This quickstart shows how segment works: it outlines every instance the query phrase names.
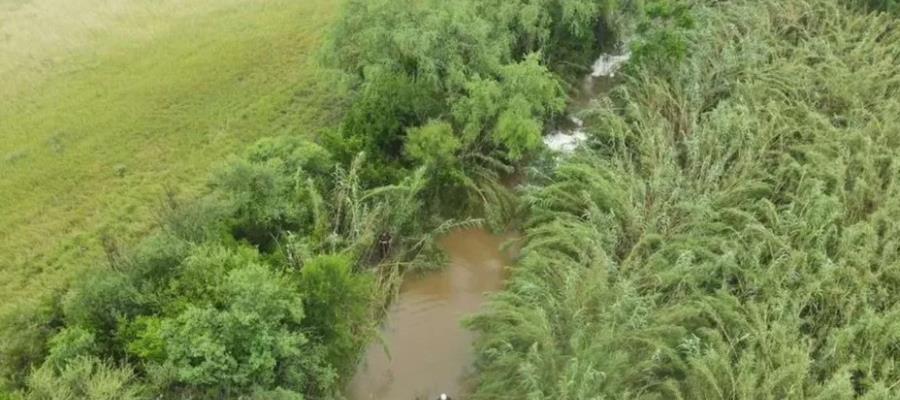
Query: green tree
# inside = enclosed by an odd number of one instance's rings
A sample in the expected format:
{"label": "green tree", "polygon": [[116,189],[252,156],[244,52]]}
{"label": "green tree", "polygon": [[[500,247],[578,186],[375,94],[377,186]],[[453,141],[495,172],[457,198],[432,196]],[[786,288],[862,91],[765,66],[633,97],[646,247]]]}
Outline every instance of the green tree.
{"label": "green tree", "polygon": [[460,140],[455,135],[452,127],[449,123],[438,121],[431,121],[424,126],[410,129],[407,138],[405,149],[407,156],[419,163],[434,169],[453,167],[458,162],[457,153],[461,146]]}
{"label": "green tree", "polygon": [[178,382],[207,389],[212,393],[231,395],[245,394],[257,387],[283,387],[301,391],[306,389],[306,373],[303,369],[303,359],[309,357],[306,338],[300,332],[303,315],[303,305],[301,297],[291,286],[287,279],[256,264],[248,264],[227,272],[217,291],[223,294],[221,304],[201,306],[189,306],[176,316],[162,322],[161,335],[166,344],[166,364],[173,368]]}
{"label": "green tree", "polygon": [[356,357],[360,348],[371,338],[371,318],[369,314],[370,304],[373,298],[373,282],[366,274],[354,274],[351,261],[344,256],[327,255],[317,257],[306,264],[300,273],[299,285],[304,297],[304,308],[307,314],[305,324],[313,335],[322,343],[327,352],[327,360],[343,373],[349,373],[355,365]]}

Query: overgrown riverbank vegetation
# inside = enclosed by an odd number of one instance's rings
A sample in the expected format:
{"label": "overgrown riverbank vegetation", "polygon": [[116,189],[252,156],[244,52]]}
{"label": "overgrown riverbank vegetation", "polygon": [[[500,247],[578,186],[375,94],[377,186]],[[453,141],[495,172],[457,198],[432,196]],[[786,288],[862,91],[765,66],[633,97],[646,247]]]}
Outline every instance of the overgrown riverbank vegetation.
{"label": "overgrown riverbank vegetation", "polygon": [[[157,229],[133,247],[107,240],[104,261],[84,267],[93,272],[4,315],[0,323],[0,398],[23,399],[338,399],[403,272],[438,263],[433,237],[474,216],[498,227],[523,214],[526,245],[508,286],[470,325],[479,331],[477,399],[710,398],[896,398],[900,389],[900,326],[896,183],[900,122],[900,30],[895,16],[866,10],[895,10],[894,2],[818,0],[757,1],[435,0],[349,0],[332,28],[320,57],[334,92],[326,106],[340,117],[302,132],[287,126],[225,161],[208,176],[206,189],[190,199],[164,197]],[[629,32],[633,58],[619,87],[584,113],[591,134],[587,147],[567,158],[547,157],[540,141],[548,123],[565,113],[567,86],[599,52],[598,42],[615,42]],[[519,202],[500,179],[530,166],[529,183]]]}
{"label": "overgrown riverbank vegetation", "polygon": [[558,65],[585,64],[597,50],[594,45],[615,14],[609,4],[582,0],[534,2],[432,1],[379,1],[351,0],[334,28],[322,59],[339,76],[329,83],[349,91],[337,106],[347,105],[339,126],[320,132],[294,132],[260,141],[238,157],[231,158],[210,176],[205,193],[193,200],[165,197],[159,229],[135,247],[122,247],[114,240],[105,243],[106,260],[66,288],[4,314],[0,363],[3,388],[14,398],[44,399],[215,398],[335,398],[355,366],[360,350],[373,336],[373,328],[400,272],[434,260],[432,236],[454,225],[445,218],[488,214],[492,222],[501,222],[510,198],[498,179],[539,152],[544,123],[562,112],[566,99]]}
{"label": "overgrown riverbank vegetation", "polygon": [[660,65],[654,59],[632,65],[620,87],[585,114],[592,131],[589,147],[552,170],[534,173],[526,198],[530,211],[523,256],[505,290],[470,325],[480,332],[477,399],[897,399],[900,395],[900,246],[897,221],[900,216],[900,25],[894,16],[846,8],[849,3],[827,0],[697,1],[688,11],[695,22],[671,33],[686,40],[682,60]]}

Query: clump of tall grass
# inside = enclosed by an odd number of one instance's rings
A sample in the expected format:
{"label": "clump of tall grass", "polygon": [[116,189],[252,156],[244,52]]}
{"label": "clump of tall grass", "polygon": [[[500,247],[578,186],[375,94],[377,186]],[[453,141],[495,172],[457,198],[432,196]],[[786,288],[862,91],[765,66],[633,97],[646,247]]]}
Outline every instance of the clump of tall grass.
{"label": "clump of tall grass", "polygon": [[854,12],[837,0],[734,1],[696,3],[691,12],[697,20],[688,37],[686,58],[668,68],[632,66],[625,83],[590,112],[591,145],[546,175],[526,195],[531,213],[523,256],[507,286],[470,325],[482,334],[477,344],[477,399],[891,399],[900,397],[900,223],[900,24],[894,16]]}

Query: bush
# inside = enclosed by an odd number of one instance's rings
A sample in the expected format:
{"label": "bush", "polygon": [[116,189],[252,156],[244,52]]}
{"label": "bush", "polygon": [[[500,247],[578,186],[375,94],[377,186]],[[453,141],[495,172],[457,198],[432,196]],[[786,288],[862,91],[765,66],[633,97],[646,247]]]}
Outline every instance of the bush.
{"label": "bush", "polygon": [[220,283],[211,283],[222,296],[219,301],[204,305],[190,305],[178,314],[161,322],[161,336],[166,344],[166,364],[173,366],[177,382],[206,389],[211,393],[237,394],[248,393],[254,388],[281,386],[301,391],[307,387],[301,361],[306,356],[304,346],[308,340],[299,332],[303,316],[302,300],[285,279],[259,265],[247,264],[226,272]]}
{"label": "bush", "polygon": [[874,11],[882,11],[896,14],[900,13],[900,3],[896,0],[854,0],[855,4],[867,10]]}
{"label": "bush", "polygon": [[59,371],[64,369],[70,360],[80,357],[89,357],[97,354],[98,350],[93,333],[82,328],[76,326],[65,328],[50,339],[50,350],[45,362],[46,365]]}
{"label": "bush", "polygon": [[460,141],[454,135],[452,126],[445,122],[433,121],[421,127],[410,129],[405,147],[405,151],[408,157],[420,164],[429,166],[435,169],[454,165],[457,161],[457,152],[460,147]]}
{"label": "bush", "polygon": [[[444,137],[451,126],[462,151],[488,155],[496,150],[515,162],[539,148],[544,122],[564,108],[564,95],[557,78],[542,63],[555,44],[563,42],[562,36],[592,38],[602,9],[594,1],[570,0],[516,4],[474,1],[448,2],[380,2],[352,1],[332,33],[328,49],[332,65],[345,71],[359,81],[355,96],[342,128],[342,137],[348,157],[363,151],[375,158],[378,165],[396,168],[407,133],[437,132],[420,128],[441,126]],[[418,162],[425,161],[414,154],[408,160]],[[399,166],[406,168],[419,166],[413,163]]]}
{"label": "bush", "polygon": [[301,136],[280,136],[261,139],[252,145],[246,152],[245,158],[252,163],[264,163],[274,160],[280,160],[283,174],[289,176],[299,173],[327,179],[333,171],[335,164],[329,151]]}
{"label": "bush", "polygon": [[253,163],[244,159],[232,158],[226,165],[215,173],[210,183],[213,193],[229,207],[231,218],[230,224],[235,238],[246,240],[250,243],[267,249],[271,247],[273,236],[287,230],[298,229],[303,218],[302,208],[295,205],[295,180],[283,173],[285,167],[281,159],[270,160],[264,163]]}
{"label": "bush", "polygon": [[[316,190],[323,190],[332,185],[331,174],[335,167],[328,151],[306,140],[294,138],[275,139],[263,139],[250,148],[244,158],[234,157],[214,173],[210,181],[211,194],[205,199],[215,212],[223,208],[229,219],[228,225],[235,239],[245,240],[266,252],[273,251],[279,236],[287,231],[306,234],[310,233],[314,217],[310,208],[309,186]],[[217,221],[210,221],[209,225],[214,225]]]}
{"label": "bush", "polygon": [[0,393],[7,390],[11,391],[24,386],[29,372],[41,364],[49,351],[49,340],[63,323],[62,312],[59,307],[59,302],[56,295],[28,299],[22,299],[18,302],[7,305],[0,317],[0,372]]}
{"label": "bush", "polygon": [[[116,334],[120,321],[143,313],[146,308],[140,292],[132,285],[128,277],[120,273],[107,271],[84,279],[73,288],[63,299],[62,306],[67,326],[91,332],[94,336],[101,353],[118,359],[124,355],[116,339]],[[81,330],[72,330],[70,334],[80,334]]]}
{"label": "bush", "polygon": [[96,400],[133,400],[144,399],[144,388],[136,382],[136,377],[130,369],[122,367],[117,367],[93,357],[76,357],[63,368],[57,372],[54,368],[47,366],[35,370],[28,380],[27,400],[69,400],[73,399]]}
{"label": "bush", "polygon": [[131,285],[137,288],[140,293],[151,297],[146,299],[154,308],[165,299],[152,298],[153,294],[160,288],[166,285],[176,272],[177,268],[190,253],[194,245],[191,241],[184,239],[174,232],[163,232],[154,234],[146,238],[133,248],[128,255],[117,268],[122,271],[126,271],[131,281]]}
{"label": "bush", "polygon": [[663,70],[676,63],[680,62],[687,56],[688,48],[688,34],[694,26],[694,20],[689,3],[682,0],[654,0],[645,4],[642,19],[638,25],[636,39],[630,44],[632,56],[630,67],[640,66]]}
{"label": "bush", "polygon": [[373,299],[373,282],[366,274],[354,274],[351,261],[343,256],[328,255],[315,258],[306,264],[302,269],[299,280],[299,286],[304,296],[304,308],[307,314],[305,325],[311,328],[310,334],[316,337],[327,351],[326,359],[343,375],[352,371],[360,348],[365,345],[372,336],[371,327],[370,303]]}

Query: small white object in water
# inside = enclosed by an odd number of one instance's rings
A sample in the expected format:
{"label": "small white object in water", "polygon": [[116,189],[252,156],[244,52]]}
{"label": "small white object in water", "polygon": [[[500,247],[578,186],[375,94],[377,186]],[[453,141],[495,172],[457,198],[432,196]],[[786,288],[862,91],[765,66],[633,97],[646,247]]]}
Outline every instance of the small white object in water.
{"label": "small white object in water", "polygon": [[439,396],[439,400],[450,400],[449,396],[447,396],[447,395],[443,393]]}
{"label": "small white object in water", "polygon": [[614,77],[616,71],[618,71],[630,58],[630,52],[626,52],[622,54],[617,55],[606,53],[601,55],[595,62],[592,67],[592,77]]}
{"label": "small white object in water", "polygon": [[587,136],[583,129],[584,122],[580,119],[574,116],[570,116],[569,118],[574,124],[576,128],[569,130],[559,130],[550,135],[544,137],[544,143],[550,150],[565,153],[572,153],[581,143],[587,139]]}
{"label": "small white object in water", "polygon": [[565,153],[572,153],[583,141],[587,139],[587,135],[582,131],[576,131],[572,133],[558,132],[544,137],[544,143],[550,150]]}

